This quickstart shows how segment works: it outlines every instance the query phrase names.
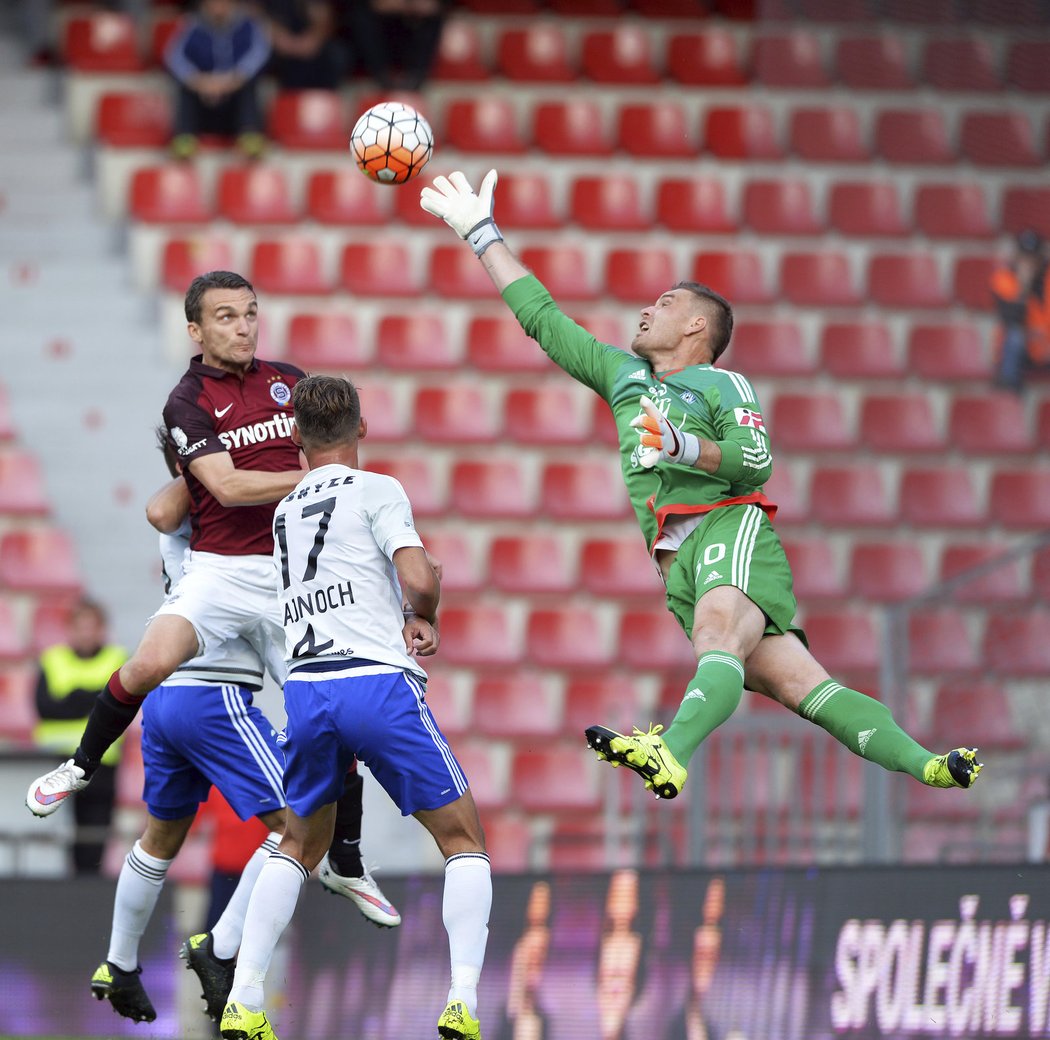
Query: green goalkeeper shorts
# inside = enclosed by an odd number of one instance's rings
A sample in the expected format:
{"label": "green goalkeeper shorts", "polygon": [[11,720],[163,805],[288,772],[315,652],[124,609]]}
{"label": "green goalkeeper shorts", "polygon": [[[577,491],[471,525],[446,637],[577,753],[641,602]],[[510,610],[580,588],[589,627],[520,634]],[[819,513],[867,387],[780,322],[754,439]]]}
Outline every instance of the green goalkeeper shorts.
{"label": "green goalkeeper shorts", "polygon": [[669,572],[666,591],[666,603],[686,633],[691,637],[696,604],[707,591],[720,586],[737,587],[762,610],[768,622],[765,635],[780,635],[791,631],[806,643],[804,632],[793,624],[797,608],[790,566],[778,536],[764,511],[755,504],[719,507],[709,512],[703,521],[683,542]]}

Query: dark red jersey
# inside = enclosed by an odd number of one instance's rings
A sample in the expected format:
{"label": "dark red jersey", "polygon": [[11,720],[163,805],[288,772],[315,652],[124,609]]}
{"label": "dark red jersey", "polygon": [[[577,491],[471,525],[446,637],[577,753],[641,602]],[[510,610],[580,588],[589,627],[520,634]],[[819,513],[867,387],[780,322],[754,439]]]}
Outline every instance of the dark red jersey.
{"label": "dark red jersey", "polygon": [[191,549],[225,555],[271,554],[273,549],[272,518],[277,503],[224,508],[187,468],[194,459],[217,452],[229,452],[237,469],[271,472],[291,471],[300,468],[299,449],[291,440],[292,418],[291,389],[304,373],[293,365],[255,360],[243,378],[203,363],[199,354],[168,398],[162,415],[183,468],[191,496]]}

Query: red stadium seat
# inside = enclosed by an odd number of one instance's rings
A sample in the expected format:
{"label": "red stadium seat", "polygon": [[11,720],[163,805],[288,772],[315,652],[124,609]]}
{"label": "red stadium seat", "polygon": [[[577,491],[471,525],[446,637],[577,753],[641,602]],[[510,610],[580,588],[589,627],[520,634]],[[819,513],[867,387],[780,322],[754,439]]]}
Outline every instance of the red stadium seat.
{"label": "red stadium seat", "polygon": [[778,235],[812,235],[821,233],[823,229],[815,214],[809,182],[800,178],[788,179],[755,180],[746,183],[743,194],[743,222],[759,233]]}
{"label": "red stadium seat", "polygon": [[983,643],[983,656],[993,670],[1003,674],[1021,677],[1026,676],[1044,679],[1050,672],[1050,611],[1043,608],[1005,613],[997,612],[989,616]]}
{"label": "red stadium seat", "polygon": [[171,105],[166,95],[142,91],[107,92],[99,98],[96,110],[95,127],[95,136],[97,144],[117,148],[160,148],[167,144],[171,134]]}
{"label": "red stadium seat", "polygon": [[564,730],[572,736],[597,723],[605,724],[619,730],[628,729],[640,718],[639,713],[643,708],[642,693],[634,679],[620,670],[609,674],[571,676],[565,688],[564,699]]}
{"label": "red stadium seat", "polygon": [[935,382],[986,379],[992,368],[989,345],[979,329],[968,323],[913,325],[909,331],[907,353],[909,370],[921,377]]}
{"label": "red stadium seat", "polygon": [[991,308],[993,304],[989,286],[992,274],[998,265],[994,256],[985,253],[977,256],[957,256],[953,275],[952,294],[954,299],[970,308],[983,311]]}
{"label": "red stadium seat", "polygon": [[616,17],[622,14],[622,5],[621,0],[548,0],[548,5],[551,11],[572,17]]}
{"label": "red stadium seat", "polygon": [[978,166],[989,167],[1037,167],[1043,164],[1041,151],[1036,142],[1030,119],[1025,111],[968,111],[963,114],[960,135],[960,152],[963,157]]}
{"label": "red stadium seat", "polygon": [[707,7],[704,0],[631,0],[629,5],[639,16],[657,19],[695,18],[707,15]]}
{"label": "red stadium seat", "polygon": [[837,107],[799,108],[791,112],[789,136],[791,152],[808,161],[845,163],[854,162],[866,162],[870,160],[869,150],[863,138],[859,116],[855,108],[840,106]]}
{"label": "red stadium seat", "polygon": [[268,135],[283,149],[293,151],[310,150],[343,151],[347,148],[351,129],[344,103],[338,92],[323,90],[304,90],[300,91],[282,91],[277,94],[270,107],[268,117]]}
{"label": "red stadium seat", "polygon": [[[954,601],[963,603],[992,604],[1023,600],[1024,590],[1017,559],[987,570],[954,587],[951,594]],[[942,551],[940,563],[940,581],[947,581],[987,564],[1005,554],[1006,547],[981,543],[949,544]]]}
{"label": "red stadium seat", "polygon": [[888,21],[929,26],[939,26],[950,25],[957,21],[958,15],[956,0],[926,0],[922,3],[916,3],[912,0],[883,0],[879,7]]}
{"label": "red stadium seat", "polygon": [[815,22],[836,23],[869,22],[872,12],[871,7],[867,0],[798,0],[797,10],[804,20]]}
{"label": "red stadium seat", "polygon": [[[516,754],[511,766],[511,783],[516,801],[526,813],[579,812],[591,817],[599,813],[602,802],[601,776],[598,772],[599,764],[595,758],[581,760],[578,746],[574,744],[568,747],[548,747],[542,750],[530,749]],[[572,783],[565,783],[565,776],[572,776]]]}
{"label": "red stadium seat", "polygon": [[947,127],[943,111],[938,108],[907,108],[878,111],[875,125],[875,150],[878,155],[890,162],[912,165],[952,165],[955,161],[955,154],[948,137]]}
{"label": "red stadium seat", "polygon": [[510,620],[503,608],[498,603],[485,603],[471,606],[452,606],[442,610],[441,623],[441,649],[442,661],[447,664],[477,667],[515,665],[521,660],[521,646]]}
{"label": "red stadium seat", "polygon": [[517,320],[510,314],[502,313],[494,316],[476,316],[471,319],[467,331],[467,357],[469,364],[481,371],[506,373],[529,372],[553,372],[552,363],[534,340],[526,336]]}
{"label": "red stadium seat", "polygon": [[575,567],[569,564],[567,551],[563,541],[557,534],[525,534],[527,535],[495,537],[491,542],[488,559],[488,572],[491,585],[499,591],[516,595],[563,594],[571,591],[575,585]]}
{"label": "red stadium seat", "polygon": [[515,154],[525,151],[525,145],[518,128],[518,117],[513,103],[507,98],[490,94],[476,99],[457,99],[449,102],[446,109],[446,142],[449,146],[468,152]]}
{"label": "red stadium seat", "polygon": [[446,22],[442,29],[436,60],[431,75],[435,81],[487,81],[493,73],[484,54],[481,35],[475,23],[464,19],[454,19]]}
{"label": "red stadium seat", "polygon": [[403,443],[410,433],[410,413],[401,404],[399,396],[389,382],[381,380],[368,371],[356,376],[361,401],[362,413],[368,424],[368,438],[371,443],[384,442],[394,442]]}
{"label": "red stadium seat", "polygon": [[728,356],[728,365],[753,377],[795,376],[800,377],[812,376],[817,371],[800,326],[796,323],[786,320],[770,321],[753,321],[735,323]]}
{"label": "red stadium seat", "polygon": [[[13,600],[4,595],[0,597],[0,664],[26,663],[32,652],[31,648],[23,633],[23,627],[19,619],[17,607]],[[34,674],[32,683],[29,687],[27,702],[33,724],[40,720],[36,712],[33,697],[36,675]],[[6,670],[0,672],[0,678],[5,674]]]}
{"label": "red stadium seat", "polygon": [[1050,188],[1044,188],[1018,185],[1006,188],[1003,198],[1003,212],[1002,221],[1003,229],[1014,234],[1031,227],[1044,236],[1050,237]]}
{"label": "red stadium seat", "polygon": [[149,31],[149,43],[147,53],[148,63],[154,66],[163,66],[165,53],[169,44],[181,27],[181,16],[173,17],[156,17]]}
{"label": "red stadium seat", "polygon": [[904,220],[897,186],[894,181],[886,180],[878,182],[840,182],[832,185],[829,197],[829,222],[832,228],[851,237],[872,237],[879,236],[896,237],[909,235],[912,229]]}
{"label": "red stadium seat", "polygon": [[726,199],[723,180],[712,177],[662,179],[657,186],[657,219],[671,231],[703,233],[734,233],[737,229],[736,222],[732,219]]}
{"label": "red stadium seat", "polygon": [[11,447],[0,450],[0,514],[11,517],[45,516],[51,511],[42,470],[35,455],[26,450]]}
{"label": "red stadium seat", "polygon": [[872,464],[857,464],[851,467],[822,467],[814,473],[810,487],[810,500],[812,516],[817,522],[831,526],[886,526],[896,521],[896,514],[887,495],[880,469]]}
{"label": "red stadium seat", "polygon": [[921,185],[917,190],[915,198],[914,220],[917,228],[932,238],[991,238],[996,232],[989,213],[987,198],[982,184],[972,182],[967,184],[947,184]]}
{"label": "red stadium seat", "polygon": [[902,477],[900,492],[900,510],[902,519],[912,525],[924,528],[940,528],[985,526],[987,515],[969,467],[943,466],[934,468],[916,468],[907,470]]}
{"label": "red stadium seat", "polygon": [[531,484],[516,458],[485,461],[460,461],[453,464],[451,476],[451,505],[459,514],[476,519],[518,519],[530,517],[536,512],[536,503]]}
{"label": "red stadium seat", "polygon": [[376,330],[377,360],[387,368],[415,372],[452,370],[460,366],[459,344],[453,342],[447,333],[442,315],[438,312],[414,311],[408,314],[388,314],[381,317]]}
{"label": "red stadium seat", "polygon": [[879,666],[879,639],[871,615],[866,612],[839,609],[827,612],[807,611],[803,625],[814,655],[832,675],[843,670],[851,672],[874,671]]}
{"label": "red stadium seat", "polygon": [[618,650],[618,659],[623,665],[640,671],[651,672],[655,666],[665,669],[680,670],[683,674],[696,667],[696,658],[693,652],[690,639],[683,631],[669,611],[660,607],[647,610],[628,611],[621,616],[616,643]]}
{"label": "red stadium seat", "polygon": [[508,800],[506,772],[501,755],[502,749],[490,741],[461,740],[455,743],[453,751],[468,781],[474,799],[483,817],[499,820],[501,812],[505,810]]}
{"label": "red stadium seat", "polygon": [[315,241],[304,237],[297,237],[278,240],[265,239],[259,240],[253,246],[249,263],[250,279],[256,287],[264,292],[304,295],[324,295],[329,293],[331,285],[324,273],[320,251]]}
{"label": "red stadium seat", "polygon": [[292,203],[289,186],[281,168],[252,164],[241,166],[230,166],[223,169],[219,176],[217,194],[219,216],[235,224],[290,224],[298,222],[298,214]]}
{"label": "red stadium seat", "polygon": [[727,298],[732,305],[772,303],[774,298],[765,275],[760,254],[756,251],[742,250],[731,251],[706,251],[695,256],[692,275],[693,279],[709,286]]}
{"label": "red stadium seat", "polygon": [[[39,719],[33,702],[37,676],[35,667],[21,665],[16,667],[9,667],[0,672],[0,737],[7,743],[30,745],[33,730]],[[9,656],[3,642],[12,634],[8,630],[0,638],[0,657],[7,657],[15,662],[20,661],[24,654]],[[4,612],[0,606],[0,616]]]}
{"label": "red stadium seat", "polygon": [[608,291],[617,299],[625,302],[652,303],[678,281],[676,258],[667,250],[656,248],[640,248],[636,249],[614,249],[609,252],[606,259],[605,282]]}
{"label": "red stadium seat", "polygon": [[768,87],[800,89],[827,87],[828,81],[821,52],[821,40],[817,34],[801,29],[758,36],[755,40],[753,57],[755,77],[758,83]]}
{"label": "red stadium seat", "polygon": [[1002,470],[994,473],[990,494],[992,519],[1007,528],[1022,528],[1045,529],[1050,523],[1050,468],[1033,466],[1022,470]]}
{"label": "red stadium seat", "polygon": [[535,105],[532,127],[532,141],[535,147],[549,154],[561,156],[583,156],[600,157],[610,155],[613,149],[603,113],[596,101],[581,97],[563,101],[543,101]]}
{"label": "red stadium seat", "polygon": [[544,468],[541,480],[541,501],[543,514],[554,520],[609,520],[620,519],[630,515],[629,505],[619,472],[611,462],[585,461],[581,462],[548,462]]}
{"label": "red stadium seat", "polygon": [[575,63],[570,59],[567,36],[561,26],[556,22],[538,19],[533,25],[503,29],[497,43],[497,66],[499,71],[510,80],[533,82],[572,82],[577,76]]}
{"label": "red stadium seat", "polygon": [[936,690],[933,698],[931,716],[933,733],[922,735],[930,744],[941,739],[946,746],[964,744],[967,734],[980,733],[981,749],[1005,752],[1021,750],[1029,743],[1031,735],[1014,721],[1011,700],[1003,687],[991,682],[978,681],[962,684],[955,682],[942,685]]}
{"label": "red stadium seat", "polygon": [[847,253],[829,250],[821,252],[795,253],[785,253],[781,259],[780,280],[781,292],[790,302],[802,306],[829,307],[858,305],[861,301],[855,287]]}
{"label": "red stadium seat", "polygon": [[470,299],[486,299],[492,296],[492,283],[484,269],[470,252],[456,245],[435,245],[430,257],[428,280],[430,287],[441,296]]}
{"label": "red stadium seat", "polygon": [[606,231],[633,231],[649,229],[652,222],[647,213],[643,212],[641,197],[637,180],[629,175],[606,174],[581,176],[574,179],[570,191],[570,212],[577,223],[588,229]]}
{"label": "red stadium seat", "polygon": [[[560,213],[556,211],[552,197],[550,178],[540,173],[517,173],[499,177],[499,224],[505,227],[521,227],[537,229],[560,227],[563,222]],[[418,210],[418,200],[413,200]]]}
{"label": "red stadium seat", "polygon": [[351,226],[372,226],[386,223],[389,218],[390,191],[387,187],[373,182],[349,165],[339,169],[323,169],[314,171],[309,177],[306,190],[306,216],[322,225]]}
{"label": "red stadium seat", "polygon": [[605,667],[613,664],[613,653],[593,611],[574,605],[564,607],[532,610],[527,621],[526,657],[532,664],[542,667],[561,669],[592,669]]}
{"label": "red stadium seat", "polygon": [[709,87],[725,87],[744,86],[749,80],[738,36],[725,29],[713,26],[701,32],[674,33],[669,39],[667,47],[667,69],[671,78],[682,85]]}
{"label": "red stadium seat", "polygon": [[1014,0],[1010,3],[1004,3],[999,0],[968,0],[964,7],[971,22],[988,24],[994,26],[1041,27],[1045,25],[1045,9],[1038,0]]}
{"label": "red stadium seat", "polygon": [[573,387],[559,386],[517,387],[508,391],[503,403],[506,435],[514,442],[527,445],[587,444],[592,438],[592,417],[589,409],[582,407],[580,397]]}
{"label": "red stadium seat", "polygon": [[[557,300],[591,300],[597,296],[585,253],[581,248],[573,246],[545,247],[525,247],[521,252],[522,263],[529,267]],[[484,295],[488,297],[492,296],[491,281]],[[452,246],[460,252],[467,252],[468,258],[473,260],[468,251],[461,250],[456,246]]]}
{"label": "red stadium seat", "polygon": [[71,612],[76,602],[74,598],[64,599],[48,599],[37,602],[33,609],[30,624],[31,651],[35,654],[39,654],[48,647],[67,642],[69,635],[69,624]]}
{"label": "red stadium seat", "polygon": [[116,12],[99,11],[86,16],[70,18],[65,27],[62,48],[64,62],[71,69],[80,73],[136,73],[144,70],[145,64],[139,50],[136,25],[130,15]]}
{"label": "red stadium seat", "polygon": [[419,532],[428,554],[441,565],[441,589],[443,596],[458,593],[474,594],[486,587],[486,575],[483,568],[482,554],[478,546],[479,540],[474,532],[467,533],[461,530],[435,530],[425,529]]}
{"label": "red stadium seat", "polygon": [[924,558],[921,547],[913,543],[890,542],[855,544],[850,555],[849,586],[851,593],[865,600],[883,603],[909,599],[924,592],[929,585]]}
{"label": "red stadium seat", "polygon": [[936,256],[931,253],[911,252],[875,255],[870,258],[868,270],[868,293],[875,302],[890,308],[946,308],[950,299],[943,287],[943,281]]}
{"label": "red stadium seat", "polygon": [[822,328],[820,346],[820,368],[838,379],[897,379],[905,374],[899,357],[890,327],[879,321],[859,322],[830,322]]}
{"label": "red stadium seat", "polygon": [[846,451],[856,446],[856,438],[845,417],[840,394],[802,394],[778,393],[774,399],[769,424],[777,447],[791,451],[810,452]]}
{"label": "red stadium seat", "polygon": [[483,388],[476,385],[461,384],[437,386],[423,385],[417,389],[412,409],[415,433],[426,442],[458,444],[491,443],[496,440],[499,430]]}
{"label": "red stadium seat", "polygon": [[619,107],[617,119],[617,147],[629,154],[642,159],[687,158],[697,155],[698,146],[693,137],[685,109],[680,103],[670,100],[658,100],[653,102],[625,104]]}
{"label": "red stadium seat", "polygon": [[[431,462],[420,457],[410,457],[403,451],[391,456],[374,455],[366,442],[364,449],[364,461],[368,469],[392,476],[400,482],[412,503],[413,512],[416,517],[445,516],[446,512],[447,491],[444,480]],[[363,409],[366,402],[362,401]]]}
{"label": "red stadium seat", "polygon": [[404,243],[385,240],[347,243],[343,250],[340,266],[340,285],[351,293],[362,297],[375,296],[415,296],[420,288],[414,276],[408,248]]}
{"label": "red stadium seat", "polygon": [[287,333],[287,356],[289,361],[309,372],[366,368],[373,360],[373,352],[370,345],[359,336],[355,321],[350,315],[339,312],[297,313],[290,318]]}
{"label": "red stadium seat", "polygon": [[47,527],[33,527],[20,530],[12,530],[0,536],[0,584],[13,591],[46,594],[78,594],[81,589],[81,579],[74,546],[66,531]]}
{"label": "red stadium seat", "polygon": [[1050,41],[1018,38],[1008,42],[1005,68],[1008,86],[1028,92],[1043,93],[1050,92]]}
{"label": "red stadium seat", "polygon": [[556,737],[561,732],[560,692],[540,673],[523,671],[511,674],[501,672],[479,675],[473,685],[473,728],[483,736],[512,739],[531,744],[537,738]]}
{"label": "red stadium seat", "polygon": [[229,270],[234,267],[232,246],[227,238],[210,233],[205,235],[186,238],[182,237],[168,240],[164,245],[161,262],[161,280],[164,288],[182,295],[196,276],[211,270]]}
{"label": "red stadium seat", "polygon": [[719,106],[708,109],[704,118],[703,145],[706,150],[719,159],[740,160],[773,160],[783,158],[784,152],[779,140],[776,122],[771,109],[761,104],[750,104],[745,106]]}
{"label": "red stadium seat", "polygon": [[919,77],[922,83],[939,91],[995,92],[1001,89],[1001,83],[995,69],[995,62],[990,43],[986,37],[967,37],[961,38],[931,38],[925,42],[920,63]]}
{"label": "red stadium seat", "polygon": [[773,474],[764,487],[764,492],[768,498],[778,506],[776,521],[778,527],[806,522],[809,518],[808,502],[805,489],[799,476],[790,464],[780,460],[774,468]]}
{"label": "red stadium seat", "polygon": [[847,589],[840,575],[840,571],[829,541],[825,538],[813,538],[804,540],[785,539],[782,543],[792,571],[794,593],[800,602],[807,603],[813,600],[824,599],[838,600],[847,598]]}
{"label": "red stadium seat", "polygon": [[583,73],[595,82],[617,85],[646,85],[660,82],[656,71],[650,35],[646,30],[636,25],[623,24],[607,30],[596,29],[584,33],[582,41],[581,62]]}
{"label": "red stadium seat", "polygon": [[581,311],[574,309],[570,314],[573,320],[601,342],[617,345],[627,344],[633,336],[637,326],[638,317],[632,315],[627,323],[625,337],[625,324],[621,315],[599,309],[592,311]]}
{"label": "red stadium seat", "polygon": [[13,416],[11,410],[9,393],[4,385],[0,383],[0,442],[12,440],[17,435]]}
{"label": "red stadium seat", "polygon": [[129,214],[134,220],[149,224],[202,224],[211,219],[211,211],[205,200],[203,187],[195,167],[185,164],[170,164],[163,166],[141,167],[132,173],[129,195]]}
{"label": "red stadium seat", "polygon": [[894,395],[871,395],[864,398],[861,408],[860,423],[860,442],[876,451],[899,454],[914,452],[936,452],[944,449],[945,439],[928,395],[902,393]]}
{"label": "red stadium seat", "polygon": [[848,88],[854,90],[907,90],[915,86],[909,70],[905,42],[899,34],[884,33],[877,36],[840,37],[835,50],[835,67],[837,80]]}
{"label": "red stadium seat", "polygon": [[1050,602],[1050,549],[1043,549],[1035,554],[1032,569],[1032,585],[1035,598],[1043,602]]}
{"label": "red stadium seat", "polygon": [[586,590],[599,597],[633,597],[659,592],[663,586],[652,562],[647,556],[644,540],[636,535],[627,536],[590,538],[583,544],[581,554],[581,581]]}
{"label": "red stadium seat", "polygon": [[1022,453],[1026,454],[1036,449],[1030,430],[1024,405],[1015,395],[1006,393],[989,393],[978,395],[957,395],[951,400],[949,420],[949,439],[954,449],[964,452],[965,456]]}

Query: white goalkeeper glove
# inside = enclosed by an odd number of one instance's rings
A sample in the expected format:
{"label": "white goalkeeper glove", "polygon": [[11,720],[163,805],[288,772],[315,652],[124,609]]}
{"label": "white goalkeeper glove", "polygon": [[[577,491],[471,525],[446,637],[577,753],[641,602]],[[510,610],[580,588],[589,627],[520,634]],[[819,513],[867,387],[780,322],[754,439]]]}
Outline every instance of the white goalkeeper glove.
{"label": "white goalkeeper glove", "polygon": [[486,174],[476,195],[462,171],[452,172],[448,178],[441,176],[436,177],[432,186],[422,187],[420,198],[421,208],[445,221],[462,238],[468,241],[476,255],[480,257],[487,248],[495,242],[503,241],[503,237],[493,219],[493,194],[497,181],[497,171],[493,169]]}
{"label": "white goalkeeper glove", "polygon": [[644,468],[653,468],[660,460],[693,467],[701,455],[701,442],[697,436],[679,429],[669,422],[663,414],[647,396],[642,396],[639,403],[644,413],[632,420],[631,425],[638,429],[640,439],[639,462]]}

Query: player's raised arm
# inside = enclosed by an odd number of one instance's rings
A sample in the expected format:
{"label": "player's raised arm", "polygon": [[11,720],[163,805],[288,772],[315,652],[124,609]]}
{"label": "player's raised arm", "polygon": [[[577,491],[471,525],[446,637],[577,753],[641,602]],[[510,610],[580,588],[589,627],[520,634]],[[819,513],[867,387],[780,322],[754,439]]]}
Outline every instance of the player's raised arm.
{"label": "player's raised arm", "polygon": [[185,481],[181,476],[171,480],[151,496],[146,505],[146,514],[148,522],[159,532],[165,534],[174,533],[182,524],[189,512],[192,499]]}

